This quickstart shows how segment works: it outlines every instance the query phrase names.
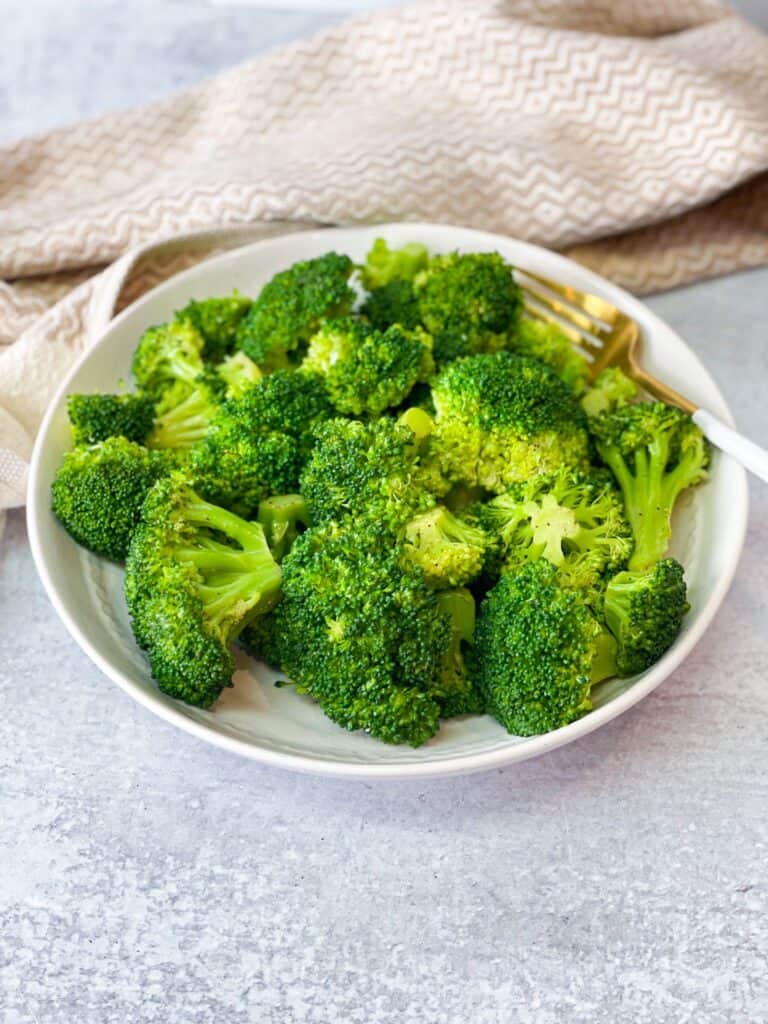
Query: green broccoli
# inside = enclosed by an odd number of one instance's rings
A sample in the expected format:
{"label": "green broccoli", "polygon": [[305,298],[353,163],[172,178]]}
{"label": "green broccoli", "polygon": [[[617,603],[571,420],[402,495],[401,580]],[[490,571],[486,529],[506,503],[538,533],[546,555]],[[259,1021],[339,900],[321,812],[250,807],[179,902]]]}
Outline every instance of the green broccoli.
{"label": "green broccoli", "polygon": [[441,591],[438,596],[438,606],[448,614],[451,625],[451,637],[449,645],[441,660],[440,671],[431,693],[439,705],[441,718],[451,718],[463,715],[484,713],[483,699],[470,680],[465,660],[464,648],[472,642],[475,625],[475,599],[466,588]]}
{"label": "green broccoli", "polygon": [[125,558],[131,537],[139,521],[143,502],[152,485],[172,467],[162,453],[154,453],[120,435],[86,447],[80,446],[66,453],[52,485],[52,510],[70,534],[78,543],[100,555],[120,562]]}
{"label": "green broccoli", "polygon": [[631,531],[625,517],[620,496],[607,473],[594,471],[587,473],[576,470],[563,469],[553,474],[538,476],[524,483],[513,485],[509,491],[487,502],[472,506],[468,513],[469,520],[484,528],[496,542],[489,545],[486,568],[491,576],[519,569],[527,562],[543,558],[559,568],[564,581],[572,585],[594,587],[605,573],[615,572],[625,565],[633,546]]}
{"label": "green broccoli", "polygon": [[592,614],[581,591],[563,586],[556,568],[544,559],[527,564],[520,572],[504,575],[485,598],[480,607],[470,659],[470,671],[490,713],[512,734],[523,736],[535,735],[565,726],[591,709],[590,692],[593,685],[615,673],[616,641]]}
{"label": "green broccoli", "polygon": [[149,396],[137,392],[122,394],[73,394],[68,396],[67,409],[75,444],[92,444],[119,436],[143,445],[152,427],[155,413],[155,401]]}
{"label": "green broccoli", "polygon": [[346,315],[351,309],[356,294],[347,283],[354,267],[349,257],[330,252],[318,258],[298,263],[274,276],[263,288],[238,328],[237,344],[253,361],[268,371],[295,366],[302,358],[306,344],[327,317]]}
{"label": "green broccoli", "polygon": [[528,357],[502,352],[462,358],[446,366],[435,380],[432,391],[436,412],[437,429],[431,440],[432,448],[449,480],[501,493],[514,483],[567,466],[578,467],[587,464],[589,448],[585,417],[571,389],[547,365]]}
{"label": "green broccoli", "polygon": [[309,693],[333,721],[350,730],[362,729],[385,742],[421,745],[438,730],[441,705],[431,691],[447,684],[449,670],[446,660],[452,648],[454,628],[449,614],[434,592],[425,587],[421,570],[403,563],[395,536],[382,531],[380,522],[361,517],[312,527],[297,539],[283,563],[283,597],[273,614],[277,650],[269,651],[300,691]]}
{"label": "green broccoli", "polygon": [[659,561],[665,553],[671,534],[671,515],[677,498],[686,489],[706,479],[709,460],[709,447],[701,431],[688,414],[674,407],[655,402],[623,406],[589,420],[599,455],[613,473],[622,491],[626,512],[635,539],[635,548],[628,565],[629,570],[645,569]]}
{"label": "green broccoli", "polygon": [[555,324],[528,318],[520,320],[512,336],[511,348],[518,353],[536,358],[549,365],[566,384],[578,395],[583,392],[589,380],[590,364],[562,329]]}
{"label": "green broccoli", "polygon": [[426,381],[434,371],[431,337],[420,329],[408,331],[397,324],[382,332],[357,317],[329,319],[312,338],[302,366],[303,370],[320,373],[324,378],[330,400],[338,411],[344,414],[377,416],[390,407],[399,405],[418,381]]}
{"label": "green broccoli", "polygon": [[213,418],[225,398],[226,388],[221,378],[212,371],[204,371],[195,380],[191,388],[179,402],[175,401],[178,393],[174,388],[165,393],[159,401],[157,407],[158,414],[147,442],[148,447],[156,449],[188,449],[204,437]]}
{"label": "green broccoli", "polygon": [[465,254],[451,253],[431,258],[427,268],[415,277],[414,282],[422,322],[434,339],[434,355],[438,367],[458,357],[484,352],[494,352],[508,348],[522,310],[522,294],[513,277],[512,268],[498,253],[483,253]]}
{"label": "green broccoli", "polygon": [[235,346],[239,325],[251,307],[251,300],[243,296],[236,289],[231,296],[211,298],[200,301],[192,300],[182,309],[176,312],[175,318],[177,322],[190,324],[200,334],[204,342],[202,354],[205,359],[214,362],[219,362],[232,352]]}
{"label": "green broccoli", "polygon": [[360,312],[376,329],[385,330],[396,323],[410,331],[421,326],[421,318],[418,300],[412,282],[400,279],[395,279],[371,292],[364,300],[360,307]]}
{"label": "green broccoli", "polygon": [[240,399],[224,402],[212,419],[205,435],[192,452],[191,465],[195,483],[206,498],[242,514],[250,515],[263,498],[271,494],[289,493],[297,490],[300,471],[313,446],[315,427],[334,412],[327,398],[322,378],[317,375],[303,372],[276,371],[245,392]]}
{"label": "green broccoli", "polygon": [[370,292],[388,285],[394,281],[410,281],[427,266],[429,255],[427,248],[419,243],[409,243],[399,249],[391,250],[383,238],[377,238],[367,256],[365,264],[359,269],[363,286]]}
{"label": "green broccoli", "polygon": [[145,499],[141,523],[133,534],[126,563],[125,593],[137,643],[147,651],[153,677],[162,691],[195,706],[208,708],[231,681],[235,663],[229,645],[250,621],[272,608],[278,599],[282,572],[270,553],[261,524],[248,522],[198,497],[182,473],[173,473],[157,482]]}
{"label": "green broccoli", "polygon": [[239,398],[249,389],[260,382],[263,375],[256,364],[241,351],[227,357],[216,366],[216,373],[225,383],[227,398]]}
{"label": "green broccoli", "polygon": [[439,505],[419,515],[407,523],[404,530],[406,559],[423,570],[427,585],[435,588],[456,587],[472,581],[482,570],[488,540],[483,530],[459,519],[443,506]]}
{"label": "green broccoli", "polygon": [[620,572],[609,581],[605,593],[604,613],[606,625],[617,640],[617,669],[619,675],[626,676],[642,672],[656,662],[672,644],[678,635],[684,615],[689,609],[683,568],[676,560],[667,558],[644,570],[635,572]]}
{"label": "green broccoli", "polygon": [[172,384],[177,388],[176,403],[192,390],[195,381],[205,368],[203,358],[204,340],[195,328],[187,323],[173,322],[149,328],[142,336],[134,355],[132,365],[133,374],[139,387],[154,398],[160,398]]}
{"label": "green broccoli", "polygon": [[260,502],[258,509],[258,520],[263,529],[272,554],[276,561],[280,563],[301,531],[300,528],[307,528],[310,524],[308,511],[305,500],[300,494],[285,494],[267,498]]}
{"label": "green broccoli", "polygon": [[586,393],[581,400],[582,408],[588,417],[595,417],[604,412],[611,412],[636,400],[639,394],[639,390],[635,382],[625,375],[619,367],[609,367],[600,372]]}

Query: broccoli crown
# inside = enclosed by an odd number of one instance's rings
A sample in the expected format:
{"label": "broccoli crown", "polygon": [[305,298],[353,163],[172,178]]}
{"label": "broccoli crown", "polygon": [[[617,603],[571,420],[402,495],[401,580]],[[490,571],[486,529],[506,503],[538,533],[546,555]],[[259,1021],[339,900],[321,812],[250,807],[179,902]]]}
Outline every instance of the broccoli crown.
{"label": "broccoli crown", "polygon": [[419,569],[403,563],[397,538],[363,517],[312,527],[297,539],[283,563],[284,578],[283,599],[274,612],[278,662],[299,689],[312,695],[331,719],[347,729],[362,729],[387,742],[420,745],[438,730],[440,706],[431,692],[447,671],[445,660],[451,648],[453,627],[449,614],[425,585]]}
{"label": "broccoli crown", "polygon": [[273,557],[279,563],[288,552],[302,529],[311,525],[305,499],[299,494],[285,494],[267,498],[260,502],[258,510],[258,521],[262,526]]}
{"label": "broccoli crown", "polygon": [[563,580],[571,585],[588,587],[596,585],[603,573],[616,571],[625,565],[633,546],[631,533],[625,517],[620,496],[607,473],[563,469],[555,473],[536,477],[524,483],[513,485],[508,492],[472,508],[469,518],[485,528],[496,541],[489,548],[491,555],[485,565],[491,575],[518,570],[527,562],[543,558],[560,569]]}
{"label": "broccoli crown", "polygon": [[296,491],[301,468],[312,447],[314,427],[332,414],[321,376],[302,372],[276,371],[243,393],[241,398],[224,402],[212,419],[205,435],[194,448],[191,461],[195,482],[205,497],[242,514],[250,514],[265,496]]}
{"label": "broccoli crown", "polygon": [[636,400],[640,391],[635,382],[625,375],[619,367],[608,367],[599,373],[589,389],[581,400],[582,407],[587,416],[594,417],[604,412],[610,412]]}
{"label": "broccoli crown", "polygon": [[155,407],[152,397],[139,393],[118,394],[73,394],[68,396],[67,409],[75,444],[92,444],[119,436],[139,444],[143,444],[153,425]]}
{"label": "broccoli crown", "polygon": [[419,243],[409,243],[399,249],[391,249],[383,238],[377,238],[366,258],[366,262],[360,269],[361,280],[364,287],[370,291],[384,287],[395,281],[410,281],[427,266],[429,255],[427,248]]}
{"label": "broccoli crown", "polygon": [[435,371],[431,351],[431,337],[420,329],[409,331],[396,324],[381,332],[359,318],[346,317],[328,320],[312,338],[301,369],[323,374],[331,402],[339,412],[359,416],[365,414],[375,416],[403,401],[417,381],[425,381]]}
{"label": "broccoli crown", "polygon": [[132,370],[138,386],[157,399],[170,385],[193,385],[195,380],[204,370],[202,354],[205,340],[190,323],[173,322],[149,328],[142,336],[133,357]]}
{"label": "broccoli crown", "polygon": [[556,568],[544,559],[529,564],[517,573],[504,575],[488,594],[480,606],[471,655],[471,668],[475,684],[485,701],[489,712],[512,734],[524,736],[539,734],[564,726],[577,719],[591,708],[590,693],[592,685],[615,672],[615,640],[592,615],[580,591],[562,586]]}
{"label": "broccoli crown", "polygon": [[147,651],[153,676],[163,692],[199,707],[208,707],[229,684],[235,664],[228,646],[250,620],[273,607],[279,595],[281,572],[269,550],[261,524],[248,522],[200,498],[181,473],[175,472],[160,480],[145,497],[141,523],[133,535],[126,563],[125,593],[137,642]]}
{"label": "broccoli crown", "polygon": [[248,654],[262,661],[273,669],[281,670],[279,644],[280,640],[275,609],[260,615],[245,627],[238,637],[238,642]]}
{"label": "broccoli crown", "polygon": [[439,505],[415,517],[405,525],[405,557],[423,570],[427,584],[433,588],[456,587],[469,582],[479,575],[482,569],[488,538],[483,530],[456,517],[444,506]]}
{"label": "broccoli crown", "polygon": [[433,336],[435,361],[440,365],[458,357],[483,352],[493,352],[510,347],[509,335],[515,328],[522,309],[521,291],[514,280],[511,267],[498,253],[454,254],[433,257],[426,269],[415,278],[414,284],[418,298],[421,321]]}
{"label": "broccoli crown", "polygon": [[239,324],[251,308],[251,300],[243,296],[235,290],[231,296],[210,298],[200,301],[192,300],[182,309],[177,312],[175,318],[177,322],[190,324],[200,335],[204,341],[203,358],[217,363],[234,350]]}
{"label": "broccoli crown", "polygon": [[119,435],[87,447],[78,447],[66,453],[52,485],[52,510],[70,534],[77,542],[98,554],[117,561],[125,559],[131,537],[139,521],[144,498],[157,479],[169,470],[170,464],[158,453],[153,453]]}
{"label": "broccoli crown", "polygon": [[645,570],[634,572],[620,572],[609,581],[605,593],[604,613],[606,624],[618,643],[617,660],[618,674],[624,676],[641,672],[657,661],[672,644],[678,635],[684,615],[689,609],[683,568],[675,559],[667,558]]}
{"label": "broccoli crown", "polygon": [[540,360],[550,366],[563,381],[577,394],[581,394],[588,383],[590,367],[588,362],[563,330],[555,324],[533,319],[526,318],[519,321],[512,336],[511,345],[514,351]]}
{"label": "broccoli crown", "polygon": [[237,344],[253,361],[267,369],[289,368],[300,360],[303,348],[325,318],[349,313],[356,295],[347,283],[354,266],[348,257],[331,252],[320,257],[295,264],[272,278],[264,287],[238,327]]}
{"label": "broccoli crown", "polygon": [[665,552],[671,535],[671,514],[676,501],[682,491],[706,479],[709,460],[709,447],[702,433],[688,414],[679,409],[655,401],[622,406],[591,419],[590,425],[599,455],[613,473],[622,491],[626,511],[635,541],[635,548],[628,565],[629,570],[644,569],[659,561]]}
{"label": "broccoli crown", "polygon": [[397,323],[407,329],[415,329],[421,325],[421,319],[417,297],[412,282],[401,279],[394,279],[381,287],[377,288],[366,297],[360,308],[360,312],[377,329],[384,330]]}
{"label": "broccoli crown", "polygon": [[454,481],[483,487],[495,493],[504,491],[512,484],[542,473],[551,472],[564,465],[587,465],[589,443],[585,425],[586,419],[571,389],[544,363],[528,357],[501,352],[462,358],[448,365],[438,374],[432,389],[437,425],[433,446],[447,477]]}
{"label": "broccoli crown", "polygon": [[[158,406],[159,413],[147,441],[148,447],[159,449],[188,449],[203,438],[225,395],[226,387],[222,379],[212,371],[204,371],[195,380],[188,391],[186,383],[181,392],[174,388],[165,392]],[[180,393],[183,397],[178,401],[173,401]]]}
{"label": "broccoli crown", "polygon": [[368,423],[341,419],[331,420],[317,428],[317,443],[300,477],[300,490],[305,499],[313,523],[319,524],[342,517],[350,513],[360,514],[373,504],[385,505],[384,519],[398,525],[434,504],[435,499],[430,489],[429,469],[423,467],[415,434],[407,427],[385,418]]}

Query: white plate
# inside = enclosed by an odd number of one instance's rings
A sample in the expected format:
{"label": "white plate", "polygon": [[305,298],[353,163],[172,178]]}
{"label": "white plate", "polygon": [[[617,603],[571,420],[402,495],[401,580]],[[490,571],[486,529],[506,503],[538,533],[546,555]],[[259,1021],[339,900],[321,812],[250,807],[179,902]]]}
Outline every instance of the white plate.
{"label": "white plate", "polygon": [[229,293],[235,287],[251,295],[279,269],[334,248],[360,261],[379,234],[396,246],[413,240],[423,242],[433,251],[497,251],[514,264],[599,294],[638,320],[645,334],[644,362],[677,389],[731,423],[731,415],[717,387],[695,355],[671,329],[631,295],[572,261],[530,244],[462,228],[414,223],[320,230],[267,240],[207,261],[169,280],[121,313],[64,382],[41,427],[32,460],[28,507],[29,534],[37,569],[56,610],[75,640],[104,673],[155,714],[210,742],[268,764],[309,772],[362,777],[400,777],[464,773],[512,763],[543,753],[591,732],[642,699],[673,671],[698,641],[724,598],[739,558],[746,526],[747,494],[745,471],[728,457],[715,453],[709,482],[686,497],[677,513],[672,553],[686,566],[691,606],[682,633],[667,654],[647,672],[631,679],[610,681],[596,691],[595,710],[574,724],[540,737],[513,738],[487,716],[447,722],[433,740],[419,749],[388,746],[360,733],[348,733],[331,723],[309,699],[272,685],[273,673],[240,655],[234,689],[227,690],[210,712],[191,708],[160,693],[151,679],[145,659],[134,643],[122,591],[122,571],[75,545],[50,511],[50,484],[70,441],[65,398],[71,392],[114,391],[120,378],[129,378],[131,355],[144,328],[166,320],[190,299]]}

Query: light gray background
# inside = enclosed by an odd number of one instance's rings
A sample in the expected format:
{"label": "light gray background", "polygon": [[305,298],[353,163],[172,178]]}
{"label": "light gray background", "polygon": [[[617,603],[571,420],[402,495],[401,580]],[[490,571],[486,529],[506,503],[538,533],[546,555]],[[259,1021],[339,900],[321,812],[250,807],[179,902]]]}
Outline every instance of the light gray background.
{"label": "light gray background", "polygon": [[[764,1024],[768,1017],[768,878],[768,788],[767,489],[755,484],[746,553],[729,597],[706,637],[680,670],[640,706],[584,741],[518,767],[465,779],[379,785],[316,779],[267,770],[214,749],[154,719],[100,675],[67,637],[35,577],[21,512],[11,514],[0,553],[0,1024],[209,1024],[685,1024]],[[276,43],[326,25],[339,14],[271,11],[201,2],[0,2],[0,131],[3,139],[163,94]],[[767,444],[768,271],[756,271],[658,296],[650,304],[681,332],[713,370],[746,433]],[[752,9],[768,23],[766,4],[753,0]]]}

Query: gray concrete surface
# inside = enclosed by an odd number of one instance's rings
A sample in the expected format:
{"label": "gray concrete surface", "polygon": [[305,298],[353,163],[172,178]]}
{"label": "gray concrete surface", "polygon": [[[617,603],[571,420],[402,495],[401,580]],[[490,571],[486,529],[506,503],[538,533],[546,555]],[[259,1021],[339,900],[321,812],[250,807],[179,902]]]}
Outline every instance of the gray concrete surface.
{"label": "gray concrete surface", "polygon": [[[706,637],[680,670],[640,706],[587,739],[534,762],[468,779],[378,785],[315,779],[261,768],[209,747],[150,716],[104,678],[75,647],[54,614],[34,573],[21,512],[11,514],[0,548],[0,1024],[584,1024],[763,1024],[768,1018],[768,776],[767,489],[755,484],[747,549],[730,595]],[[259,12],[189,3],[1,3],[0,132],[6,137],[165,92],[332,16]],[[767,341],[768,271],[757,271],[665,294],[650,301],[695,347],[720,382],[746,433],[768,444]]]}

